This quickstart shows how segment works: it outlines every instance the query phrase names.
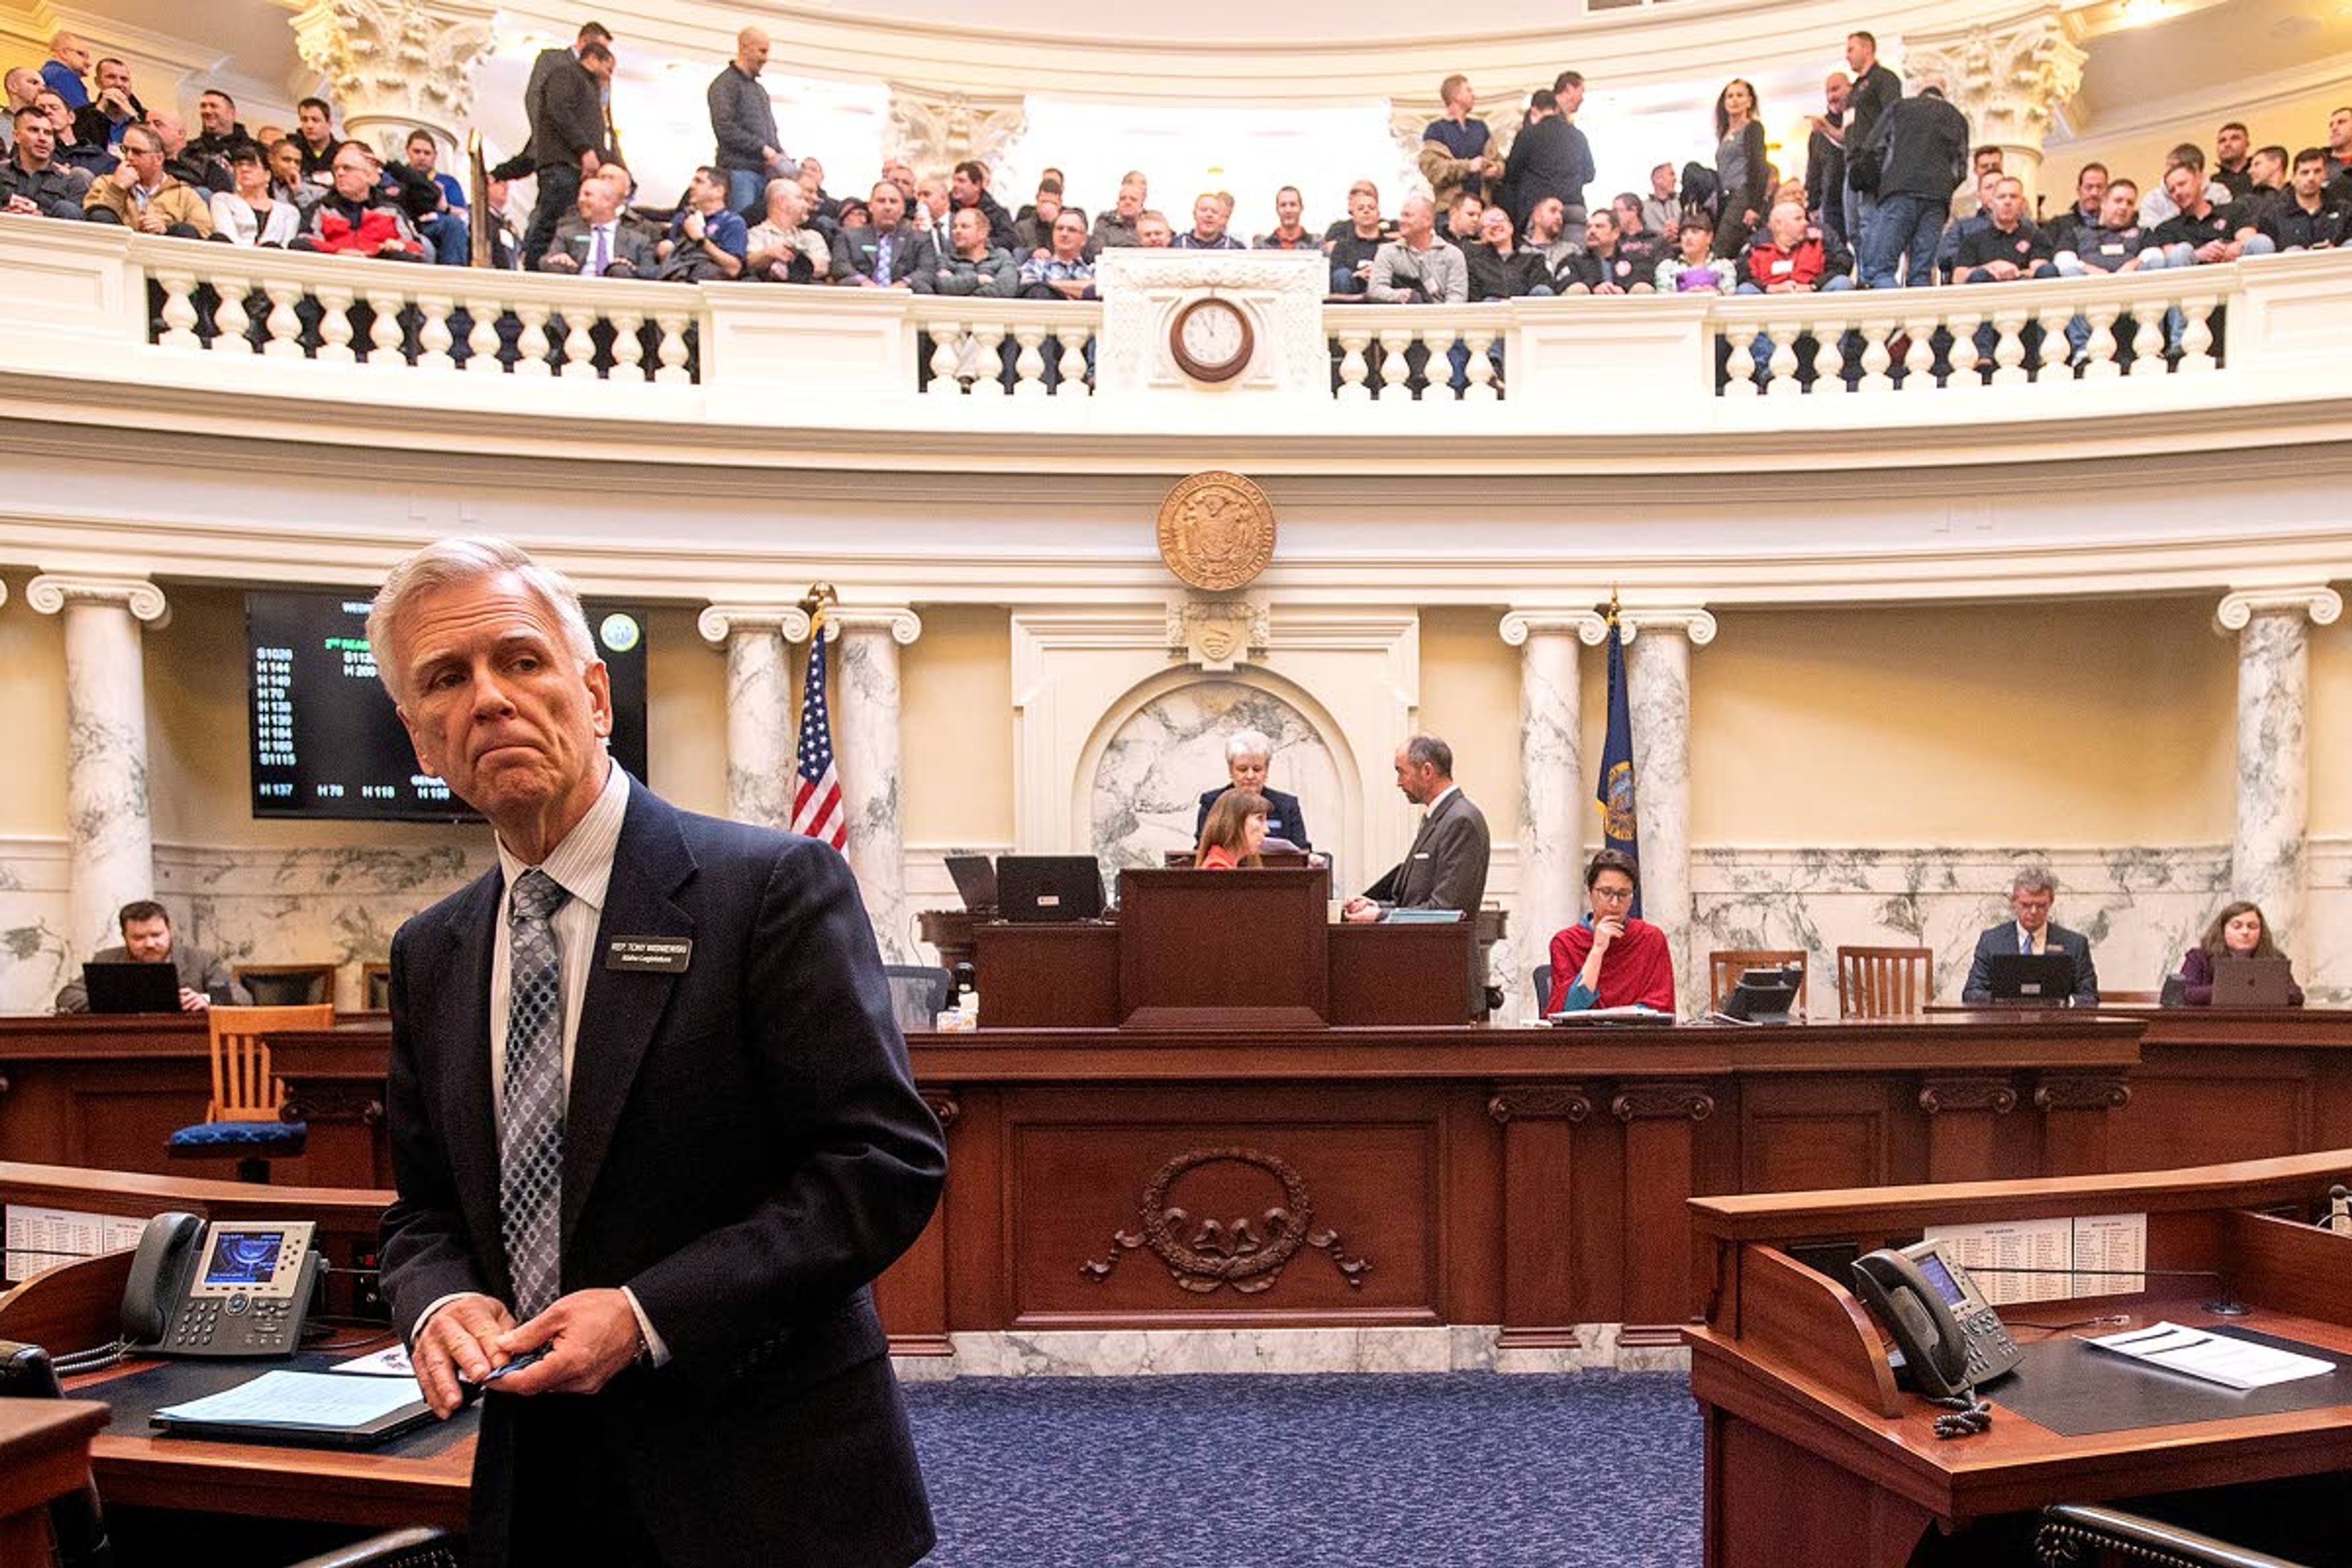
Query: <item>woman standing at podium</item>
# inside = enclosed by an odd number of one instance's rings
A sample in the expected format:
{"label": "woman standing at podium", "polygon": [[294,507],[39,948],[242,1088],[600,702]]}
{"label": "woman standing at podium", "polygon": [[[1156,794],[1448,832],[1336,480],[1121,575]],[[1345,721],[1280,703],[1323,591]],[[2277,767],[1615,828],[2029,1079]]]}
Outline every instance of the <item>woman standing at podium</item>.
{"label": "woman standing at podium", "polygon": [[1263,795],[1242,788],[1229,788],[1220,795],[1206,814],[1195,854],[1194,868],[1208,870],[1224,870],[1261,865],[1260,847],[1268,835],[1269,803]]}
{"label": "woman standing at podium", "polygon": [[1637,1005],[1670,1014],[1675,1010],[1674,979],[1670,952],[1663,930],[1629,914],[1639,880],[1635,860],[1622,851],[1605,848],[1594,855],[1585,872],[1589,912],[1577,923],[1555,934],[1550,946],[1552,986],[1546,1014]]}
{"label": "woman standing at podium", "polygon": [[[2225,958],[2284,958],[2268,928],[2267,921],[2257,903],[2240,900],[2225,906],[2210,924],[2197,946],[2189,949],[2179,967],[2183,1000],[2188,1005],[2209,1006],[2212,1002],[2217,961]],[[2302,989],[2290,980],[2288,988],[2289,1006],[2303,1006],[2305,999]]]}
{"label": "woman standing at podium", "polygon": [[1268,786],[1267,780],[1274,742],[1261,731],[1244,729],[1233,733],[1224,747],[1230,783],[1202,793],[1195,836],[1205,831],[1210,812],[1219,798],[1233,788],[1262,795],[1267,806],[1267,836],[1283,839],[1301,850],[1312,849],[1300,805],[1296,796]]}

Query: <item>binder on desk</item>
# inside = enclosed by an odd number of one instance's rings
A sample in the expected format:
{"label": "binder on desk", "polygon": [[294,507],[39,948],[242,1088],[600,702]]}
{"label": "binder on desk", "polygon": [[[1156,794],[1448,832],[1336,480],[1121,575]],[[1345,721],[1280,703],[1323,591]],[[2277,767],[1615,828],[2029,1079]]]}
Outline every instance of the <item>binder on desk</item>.
{"label": "binder on desk", "polygon": [[273,1371],[215,1394],[156,1409],[150,1420],[156,1428],[170,1435],[231,1441],[273,1443],[358,1449],[375,1447],[431,1419],[431,1411],[413,1384],[387,1378]]}

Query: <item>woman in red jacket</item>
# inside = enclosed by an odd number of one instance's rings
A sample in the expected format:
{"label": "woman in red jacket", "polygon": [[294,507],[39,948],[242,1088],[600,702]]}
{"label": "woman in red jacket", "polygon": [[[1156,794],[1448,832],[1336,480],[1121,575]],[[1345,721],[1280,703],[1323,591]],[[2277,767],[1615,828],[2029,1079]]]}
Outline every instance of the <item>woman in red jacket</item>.
{"label": "woman in red jacket", "polygon": [[1660,928],[1629,915],[1639,878],[1634,859],[1622,851],[1604,849],[1594,855],[1584,874],[1590,912],[1577,923],[1555,935],[1550,945],[1552,986],[1546,1013],[1639,1005],[1670,1014],[1675,1010],[1674,977],[1668,944]]}
{"label": "woman in red jacket", "polygon": [[1269,804],[1265,796],[1241,788],[1230,788],[1220,795],[1209,811],[1196,848],[1195,868],[1223,870],[1260,865],[1259,848],[1266,837]]}

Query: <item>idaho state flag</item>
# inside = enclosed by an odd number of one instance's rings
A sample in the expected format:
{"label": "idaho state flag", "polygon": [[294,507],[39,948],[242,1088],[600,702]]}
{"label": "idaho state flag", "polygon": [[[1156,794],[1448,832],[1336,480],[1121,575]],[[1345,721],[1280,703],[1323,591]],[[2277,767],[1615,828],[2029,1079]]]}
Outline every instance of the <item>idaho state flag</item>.
{"label": "idaho state flag", "polygon": [[[1623,644],[1614,603],[1607,610],[1608,639],[1607,729],[1597,781],[1596,798],[1602,819],[1604,847],[1639,858],[1635,780]],[[1639,918],[1642,907],[1637,880],[1636,890],[1629,913]]]}

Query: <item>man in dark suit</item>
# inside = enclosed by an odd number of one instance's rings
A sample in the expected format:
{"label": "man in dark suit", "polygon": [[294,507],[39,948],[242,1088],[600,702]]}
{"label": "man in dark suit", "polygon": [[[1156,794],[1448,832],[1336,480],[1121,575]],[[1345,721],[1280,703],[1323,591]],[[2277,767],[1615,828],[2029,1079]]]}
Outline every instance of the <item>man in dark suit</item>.
{"label": "man in dark suit", "polygon": [[1411,803],[1426,808],[1423,822],[1405,859],[1345,906],[1342,915],[1349,922],[1367,923],[1381,920],[1389,909],[1452,909],[1474,918],[1483,900],[1490,858],[1490,834],[1482,812],[1463,795],[1452,777],[1453,755],[1450,746],[1436,737],[1418,734],[1399,749],[1394,761],[1398,786]]}
{"label": "man in dark suit", "polygon": [[929,273],[937,268],[937,257],[928,237],[904,221],[906,197],[895,182],[886,179],[873,186],[868,204],[871,221],[867,227],[841,229],[834,243],[831,274],[836,283],[856,287],[912,289],[912,279],[918,272]]}
{"label": "man in dark suit", "polygon": [[612,78],[616,60],[608,46],[593,42],[581,46],[576,61],[557,64],[550,75],[531,121],[530,146],[536,167],[536,194],[530,228],[525,239],[526,265],[536,267],[561,219],[574,210],[582,179],[595,174],[603,160],[612,157],[601,92]]}
{"label": "man in dark suit", "polygon": [[1580,229],[1585,222],[1584,189],[1596,174],[1591,153],[1584,134],[1563,116],[1558,99],[1549,90],[1538,90],[1531,99],[1530,118],[1513,142],[1501,177],[1517,226],[1524,231],[1528,216],[1548,195],[1561,199],[1570,233]]}
{"label": "man in dark suit", "polygon": [[514,180],[530,174],[537,165],[528,132],[538,118],[547,82],[560,66],[577,61],[580,49],[593,42],[610,47],[614,41],[610,30],[598,22],[583,22],[572,47],[542,48],[534,58],[524,92],[523,108],[526,139],[524,146],[509,158],[488,172],[491,179]]}
{"label": "man in dark suit", "polygon": [[2098,984],[2087,936],[2049,922],[2054,899],[2053,881],[2047,872],[2031,871],[2018,874],[2009,900],[2015,920],[1994,926],[1980,934],[1961,996],[1964,1004],[1981,1005],[1990,1002],[1990,959],[2002,954],[2063,952],[2074,961],[2075,989],[2068,1003],[2074,1006],[2096,1006],[2099,1000]]}
{"label": "man in dark suit", "polygon": [[1194,834],[1196,841],[1205,828],[1208,814],[1218,797],[1233,787],[1257,793],[1268,802],[1266,834],[1269,838],[1282,838],[1303,851],[1312,847],[1297,797],[1268,786],[1266,781],[1274,742],[1261,731],[1244,729],[1230,736],[1224,747],[1230,782],[1202,793]]}
{"label": "man in dark suit", "polygon": [[497,1369],[510,1369],[486,1395],[473,1482],[470,1540],[477,1563],[905,1565],[934,1541],[921,1479],[868,1286],[927,1224],[945,1172],[940,1127],[914,1089],[870,928],[843,859],[824,843],[677,812],[609,762],[610,690],[575,590],[503,541],[451,539],[395,567],[370,616],[370,644],[420,761],[495,826],[499,867],[400,929],[391,951],[392,1053],[385,1101],[398,1198],[385,1214],[383,1280],[428,1403],[445,1417]]}

